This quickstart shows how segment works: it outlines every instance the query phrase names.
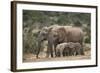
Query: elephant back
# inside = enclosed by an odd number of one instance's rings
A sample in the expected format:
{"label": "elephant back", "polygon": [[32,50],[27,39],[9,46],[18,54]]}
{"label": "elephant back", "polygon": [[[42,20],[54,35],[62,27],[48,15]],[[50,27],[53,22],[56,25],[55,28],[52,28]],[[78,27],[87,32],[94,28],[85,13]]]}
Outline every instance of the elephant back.
{"label": "elephant back", "polygon": [[81,42],[82,41],[84,36],[83,33],[82,29],[78,27],[73,27],[66,29],[67,39],[68,42]]}

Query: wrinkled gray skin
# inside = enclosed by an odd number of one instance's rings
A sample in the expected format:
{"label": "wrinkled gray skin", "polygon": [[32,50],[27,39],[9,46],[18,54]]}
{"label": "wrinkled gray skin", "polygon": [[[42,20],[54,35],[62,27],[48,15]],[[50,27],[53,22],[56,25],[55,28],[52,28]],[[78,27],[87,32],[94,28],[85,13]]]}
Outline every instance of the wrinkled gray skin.
{"label": "wrinkled gray skin", "polygon": [[68,43],[60,43],[62,44],[58,44],[56,48],[56,55],[57,57],[61,57],[65,56],[66,53],[69,53],[69,51],[67,47],[68,47]]}
{"label": "wrinkled gray skin", "polygon": [[[77,42],[81,44],[82,46],[83,47],[83,32],[80,28],[76,27],[68,26],[60,26],[54,25],[50,27],[46,27],[41,30],[38,37],[39,41],[38,39],[39,45],[39,49],[37,53],[37,57],[38,59],[38,55],[40,51],[41,46],[40,48],[42,41],[47,40],[48,40],[48,47],[47,52],[48,50],[47,54],[47,58],[48,57],[50,53],[52,58],[53,57],[56,56],[56,48],[57,44],[59,44],[65,42]],[[84,53],[83,48],[81,50],[81,55],[85,54]]]}
{"label": "wrinkled gray skin", "polygon": [[66,44],[68,45],[65,47],[68,47],[64,49],[64,51],[69,50],[69,51],[68,55],[71,56],[80,55],[81,54],[81,50],[80,52],[81,48],[82,48],[80,43],[76,42],[77,43],[70,42]]}
{"label": "wrinkled gray skin", "polygon": [[[40,52],[41,47],[41,43],[46,40],[48,40],[48,35],[49,31],[54,27],[43,27],[40,31],[38,37],[38,48],[36,57],[38,58],[38,56]],[[47,54],[49,54],[48,51],[49,53],[49,48],[47,51]],[[51,50],[51,49],[50,48],[50,50]]]}
{"label": "wrinkled gray skin", "polygon": [[81,51],[82,47],[80,43],[74,43],[75,45],[75,52],[74,50],[75,54],[76,55],[81,55]]}
{"label": "wrinkled gray skin", "polygon": [[40,31],[38,35],[38,48],[36,57],[38,58],[38,56],[40,52],[41,47],[41,43],[46,40],[48,41],[48,46],[47,53],[47,57],[48,57],[50,53],[52,58],[53,56],[53,47],[52,49],[53,45],[55,45],[54,41],[53,43],[49,40],[51,39],[52,41],[53,39],[52,40],[50,34],[51,36],[51,33],[50,33],[53,28],[56,28],[60,26],[56,25],[53,25],[49,27],[43,27]]}
{"label": "wrinkled gray skin", "polygon": [[57,57],[70,56],[80,55],[81,44],[76,42],[77,43],[69,42],[67,43],[62,43],[57,45],[56,50],[56,55]]}
{"label": "wrinkled gray skin", "polygon": [[[56,48],[57,44],[63,43],[63,42],[74,42],[74,43],[78,42],[79,43],[83,46],[83,31],[80,28],[77,27],[71,27],[71,26],[59,26],[60,27],[52,28],[52,30],[49,32],[49,34],[48,34],[48,45],[49,47],[54,49],[54,52],[56,57],[56,49],[55,48]],[[84,51],[83,51],[83,48],[81,49],[81,55],[84,55]],[[53,47],[54,47],[54,48]],[[54,55],[53,56],[54,56]]]}

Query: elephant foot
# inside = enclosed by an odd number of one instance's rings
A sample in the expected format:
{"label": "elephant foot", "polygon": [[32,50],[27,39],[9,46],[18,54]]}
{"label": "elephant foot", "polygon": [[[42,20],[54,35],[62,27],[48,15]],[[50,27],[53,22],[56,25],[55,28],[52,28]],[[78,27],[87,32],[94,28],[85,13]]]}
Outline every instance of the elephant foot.
{"label": "elephant foot", "polygon": [[36,59],[40,59],[40,57],[36,57]]}
{"label": "elephant foot", "polygon": [[36,58],[37,59],[41,58],[37,55]]}
{"label": "elephant foot", "polygon": [[40,58],[36,56],[36,59]]}
{"label": "elephant foot", "polygon": [[46,59],[47,58],[50,56],[46,55]]}
{"label": "elephant foot", "polygon": [[51,55],[52,59],[54,56],[52,52]]}
{"label": "elephant foot", "polygon": [[50,55],[48,54],[47,53],[46,58],[50,58]]}
{"label": "elephant foot", "polygon": [[84,52],[80,55],[85,55]]}
{"label": "elephant foot", "polygon": [[81,55],[85,55],[84,50],[83,52],[82,50]]}
{"label": "elephant foot", "polygon": [[51,57],[50,55],[46,55],[46,58],[50,58],[49,57],[53,58],[54,57],[51,53]]}
{"label": "elephant foot", "polygon": [[51,55],[52,58],[55,56]]}
{"label": "elephant foot", "polygon": [[81,55],[85,55],[84,51],[85,50],[81,49]]}

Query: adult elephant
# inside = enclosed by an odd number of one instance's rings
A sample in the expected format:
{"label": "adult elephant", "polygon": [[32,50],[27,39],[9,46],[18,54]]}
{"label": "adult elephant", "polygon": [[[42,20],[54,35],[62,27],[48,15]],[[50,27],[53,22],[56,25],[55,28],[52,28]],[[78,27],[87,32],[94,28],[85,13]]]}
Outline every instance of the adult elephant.
{"label": "adult elephant", "polygon": [[[83,47],[83,32],[81,28],[69,26],[52,26],[54,27],[49,27],[42,30],[41,30],[38,39],[39,37],[39,49],[37,55],[37,59],[38,57],[38,55],[40,51],[40,46],[42,41],[44,40],[48,40],[48,50],[47,55],[48,57],[50,53],[52,58],[53,57],[56,56],[56,48],[57,44],[59,44],[65,42],[79,42]],[[81,53],[83,56],[84,53],[83,48],[81,48]]]}
{"label": "adult elephant", "polygon": [[[58,44],[66,42],[75,42],[73,43],[77,42],[81,44],[82,46],[80,53],[81,51],[81,55],[84,55],[83,46],[83,37],[84,37],[82,29],[78,27],[66,26],[58,26],[60,27],[51,28],[53,29],[49,31],[51,32],[48,33],[48,48],[53,48],[54,50],[55,56],[56,54],[56,49],[55,49],[57,45]],[[51,53],[52,55],[52,50]],[[53,54],[52,56],[54,56]]]}
{"label": "adult elephant", "polygon": [[[51,30],[54,29],[61,27],[62,26],[55,25],[53,25],[48,27],[44,27],[39,31],[38,38],[38,48],[36,57],[37,59],[40,52],[42,42],[46,40],[48,41],[48,45],[47,52],[47,57],[48,57],[50,53],[52,58],[53,56],[53,47],[52,49],[53,45],[55,45],[55,42],[54,44],[52,42],[51,44],[50,37],[51,39],[50,33],[51,35]],[[52,40],[53,40],[53,39],[52,38]]]}
{"label": "adult elephant", "polygon": [[[44,27],[39,31],[38,38],[38,48],[36,57],[38,58],[38,56],[40,52],[42,42],[46,40],[48,41],[48,35],[50,31],[53,27],[57,26],[58,25],[54,25],[49,27]],[[49,52],[48,49],[47,51]],[[49,54],[48,52],[47,54]]]}

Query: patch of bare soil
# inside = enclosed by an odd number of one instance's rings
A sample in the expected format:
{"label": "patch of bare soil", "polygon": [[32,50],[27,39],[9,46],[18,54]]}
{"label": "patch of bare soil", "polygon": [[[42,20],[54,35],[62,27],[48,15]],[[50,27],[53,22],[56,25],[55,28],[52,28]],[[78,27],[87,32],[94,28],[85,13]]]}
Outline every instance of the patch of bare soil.
{"label": "patch of bare soil", "polygon": [[33,53],[28,53],[23,55],[23,62],[35,62],[48,61],[56,61],[60,60],[58,61],[62,60],[60,61],[69,60],[78,60],[91,59],[91,51],[89,50],[87,51],[85,51],[85,55],[82,55],[72,56],[58,57],[50,58],[46,58],[46,54],[45,53],[41,53],[39,54],[39,58],[37,60],[36,55],[32,54]]}

